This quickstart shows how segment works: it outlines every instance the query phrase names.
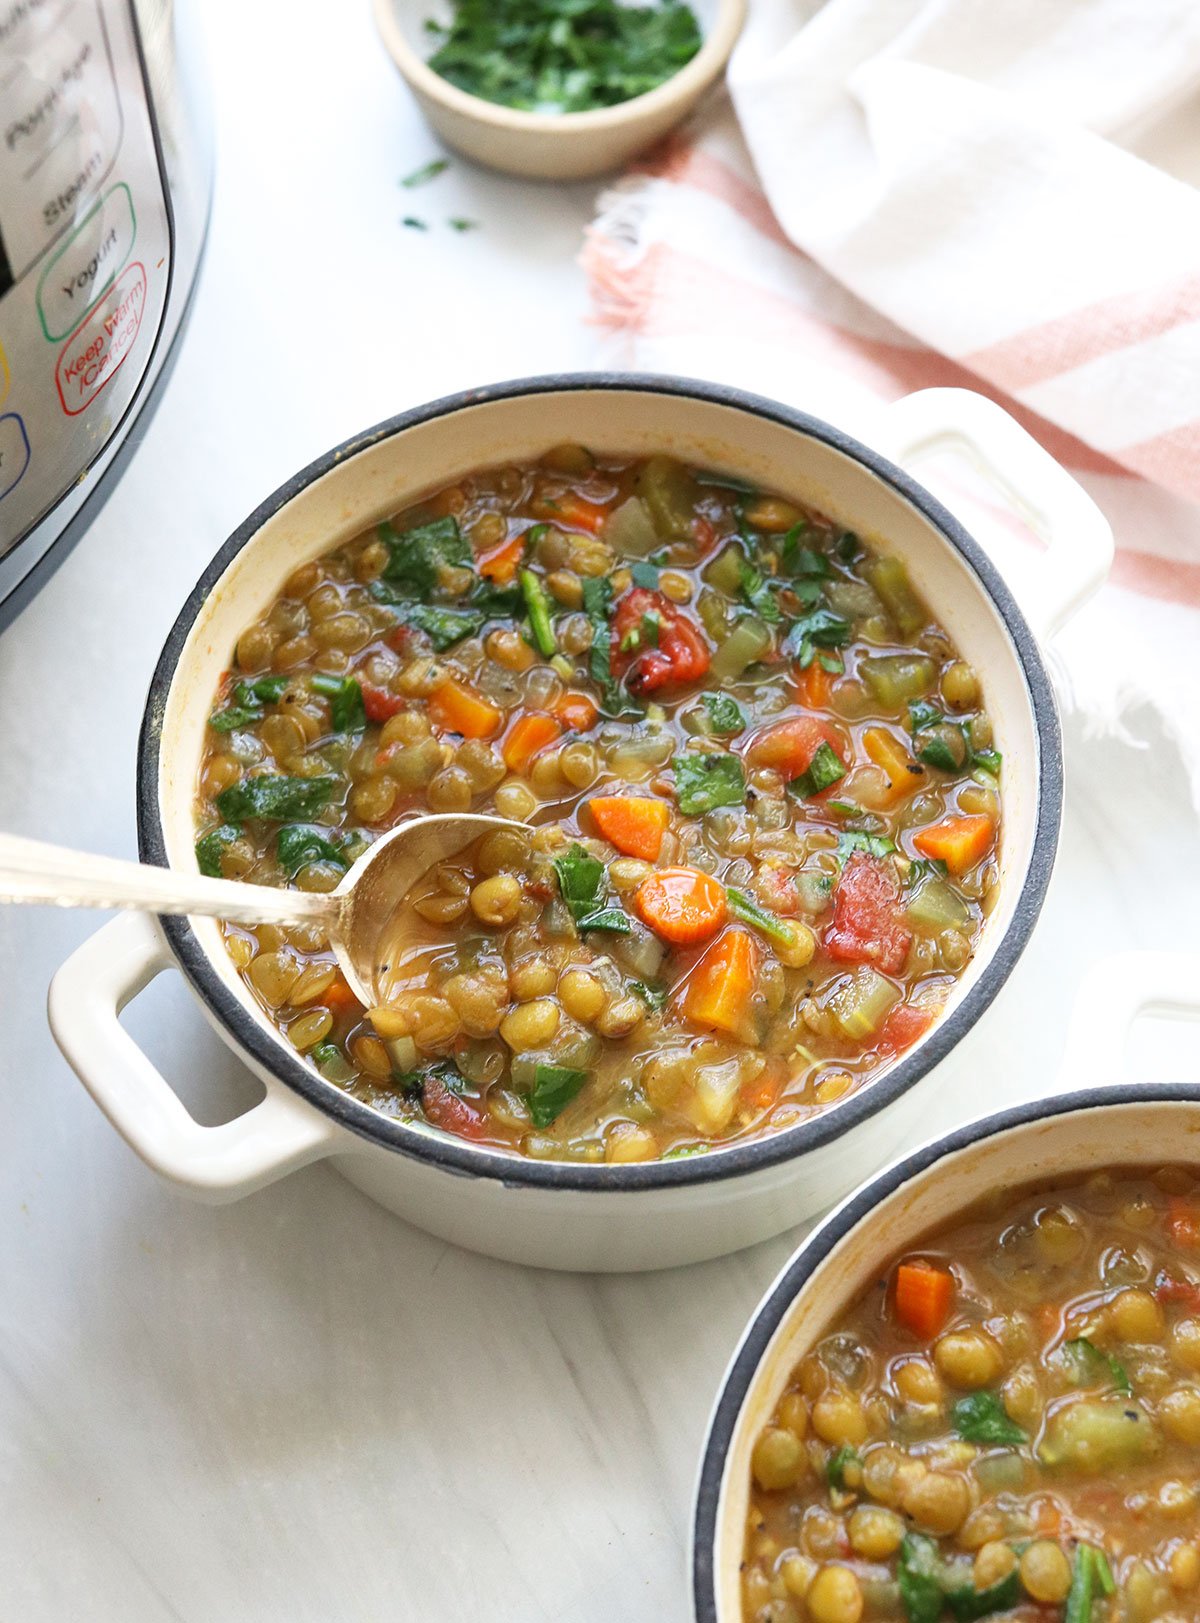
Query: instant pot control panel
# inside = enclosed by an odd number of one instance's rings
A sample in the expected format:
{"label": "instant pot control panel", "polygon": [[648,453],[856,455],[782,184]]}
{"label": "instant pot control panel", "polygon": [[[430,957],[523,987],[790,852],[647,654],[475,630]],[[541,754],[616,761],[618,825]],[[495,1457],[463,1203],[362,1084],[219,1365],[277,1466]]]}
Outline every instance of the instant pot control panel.
{"label": "instant pot control panel", "polygon": [[103,456],[148,371],[166,306],[171,266],[171,221],[148,104],[142,47],[130,8],[123,0],[0,0],[0,559],[79,482]]}

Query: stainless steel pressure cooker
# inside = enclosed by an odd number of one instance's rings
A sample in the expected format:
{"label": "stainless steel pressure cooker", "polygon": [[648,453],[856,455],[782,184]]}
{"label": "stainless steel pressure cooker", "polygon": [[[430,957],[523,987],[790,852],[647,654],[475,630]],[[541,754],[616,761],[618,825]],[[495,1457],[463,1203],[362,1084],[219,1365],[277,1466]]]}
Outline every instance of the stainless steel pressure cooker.
{"label": "stainless steel pressure cooker", "polygon": [[11,617],[84,530],[115,484],[166,381],[189,307],[204,242],[211,189],[211,150],[207,109],[187,17],[171,0],[0,0],[0,626]]}

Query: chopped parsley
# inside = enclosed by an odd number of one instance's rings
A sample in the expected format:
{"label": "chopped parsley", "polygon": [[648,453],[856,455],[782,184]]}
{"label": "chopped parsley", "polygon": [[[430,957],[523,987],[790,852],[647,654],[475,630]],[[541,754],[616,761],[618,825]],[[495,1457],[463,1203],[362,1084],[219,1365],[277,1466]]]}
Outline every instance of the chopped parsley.
{"label": "chopped parsley", "polygon": [[990,1446],[1018,1446],[1027,1440],[1026,1433],[1009,1418],[997,1393],[981,1389],[955,1402],[952,1409],[951,1422],[956,1432],[967,1441]]}
{"label": "chopped parsley", "polygon": [[704,693],[701,698],[707,712],[711,731],[718,735],[731,735],[743,731],[747,725],[745,716],[739,704],[730,696],[720,693]]}
{"label": "chopped parsley", "polygon": [[1075,1359],[1080,1366],[1097,1365],[1106,1367],[1114,1388],[1125,1396],[1132,1396],[1132,1386],[1126,1367],[1113,1355],[1105,1353],[1089,1339],[1081,1336],[1063,1342],[1064,1350]]}
{"label": "chopped parsley", "polygon": [[624,5],[611,0],[457,0],[452,20],[445,26],[429,18],[424,26],[438,44],[428,67],[461,90],[497,104],[534,112],[577,112],[616,105],[648,92],[682,69],[701,49],[702,35],[692,8],[678,0],[664,0],[653,6]]}
{"label": "chopped parsley", "polygon": [[400,180],[400,185],[408,190],[424,185],[437,178],[451,166],[448,158],[440,157],[431,160],[411,172]]}

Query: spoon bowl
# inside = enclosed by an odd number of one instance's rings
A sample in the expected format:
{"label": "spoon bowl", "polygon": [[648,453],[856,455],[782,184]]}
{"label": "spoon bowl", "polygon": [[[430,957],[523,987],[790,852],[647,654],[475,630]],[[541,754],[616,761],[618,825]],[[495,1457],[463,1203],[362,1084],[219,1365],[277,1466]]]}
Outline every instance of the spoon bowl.
{"label": "spoon bowl", "polygon": [[388,929],[403,898],[423,872],[454,857],[487,832],[499,829],[526,829],[527,825],[487,813],[420,814],[395,826],[361,853],[333,892],[318,893],[233,881],[83,853],[10,835],[0,835],[0,902],[110,908],[163,914],[208,916],[248,924],[290,925],[315,922],[325,930],[338,963],[354,995],[368,1008],[378,1001],[378,977]]}

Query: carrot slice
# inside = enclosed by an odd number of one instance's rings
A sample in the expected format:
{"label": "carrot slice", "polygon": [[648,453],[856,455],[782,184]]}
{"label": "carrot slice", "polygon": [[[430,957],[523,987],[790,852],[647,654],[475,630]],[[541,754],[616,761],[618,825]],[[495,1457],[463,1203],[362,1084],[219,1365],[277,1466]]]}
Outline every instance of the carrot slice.
{"label": "carrot slice", "polygon": [[510,771],[520,774],[524,773],[533,757],[561,736],[563,730],[558,721],[546,714],[533,712],[522,714],[512,726],[502,746],[502,756]]}
{"label": "carrot slice", "polygon": [[622,853],[654,862],[659,855],[669,815],[666,802],[658,799],[627,796],[607,796],[594,798],[588,802],[589,809],[602,835]]}
{"label": "carrot slice", "polygon": [[834,676],[821,665],[819,660],[814,658],[811,662],[800,674],[796,682],[796,692],[801,703],[811,710],[822,710],[828,707],[832,696]]}
{"label": "carrot slice", "polygon": [[955,1292],[954,1277],[946,1270],[926,1262],[902,1263],[896,1271],[894,1298],[896,1316],[905,1327],[922,1339],[931,1339],[940,1333],[949,1315]]}
{"label": "carrot slice", "polygon": [[694,944],[708,939],[726,919],[726,894],[723,886],[702,871],[686,867],[659,869],[647,877],[634,894],[634,906],[642,920],[666,941],[676,945]]}
{"label": "carrot slice", "polygon": [[492,581],[504,584],[514,581],[525,550],[526,537],[520,534],[505,541],[482,556],[478,561],[479,572],[484,577]]}
{"label": "carrot slice", "polygon": [[1168,1196],[1167,1211],[1164,1227],[1167,1234],[1177,1247],[1184,1249],[1195,1249],[1200,1247],[1200,1208],[1194,1199],[1178,1195]]}
{"label": "carrot slice", "polygon": [[744,1029],[758,970],[758,949],[752,937],[743,929],[729,929],[708,947],[694,968],[688,980],[682,1003],[682,1012],[693,1024],[737,1035]]}
{"label": "carrot slice", "polygon": [[589,501],[574,491],[569,490],[553,497],[539,497],[532,503],[532,511],[538,519],[558,525],[595,534],[600,530],[609,513],[609,507]]}
{"label": "carrot slice", "polygon": [[914,838],[914,847],[928,859],[943,861],[951,874],[960,875],[966,872],[984,857],[995,843],[995,828],[991,818],[981,815],[953,816],[920,831]]}
{"label": "carrot slice", "polygon": [[320,1000],[333,1012],[344,1009],[361,1009],[359,1001],[340,972]]}
{"label": "carrot slice", "polygon": [[481,695],[453,679],[449,679],[433,692],[428,701],[428,712],[434,723],[445,731],[455,732],[466,738],[488,738],[500,727],[502,717],[500,710]]}
{"label": "carrot slice", "polygon": [[554,706],[554,715],[566,729],[577,732],[585,732],[593,726],[599,714],[598,707],[593,699],[586,693],[568,691]]}
{"label": "carrot slice", "polygon": [[924,775],[899,739],[884,727],[869,727],[863,732],[862,742],[868,758],[885,773],[889,786],[884,804],[891,805],[915,791]]}

